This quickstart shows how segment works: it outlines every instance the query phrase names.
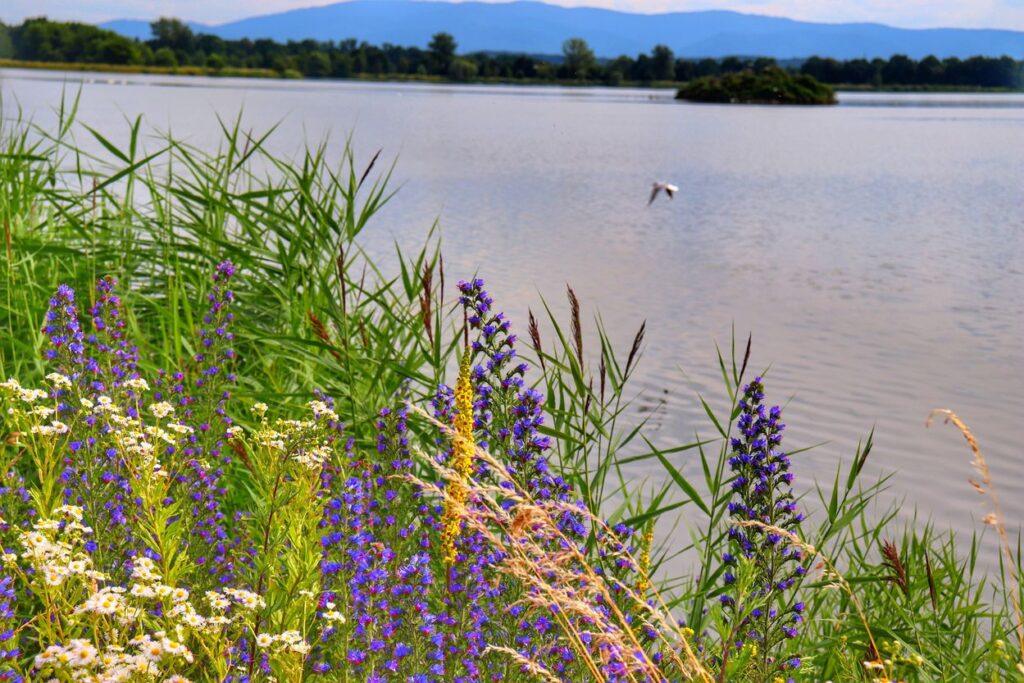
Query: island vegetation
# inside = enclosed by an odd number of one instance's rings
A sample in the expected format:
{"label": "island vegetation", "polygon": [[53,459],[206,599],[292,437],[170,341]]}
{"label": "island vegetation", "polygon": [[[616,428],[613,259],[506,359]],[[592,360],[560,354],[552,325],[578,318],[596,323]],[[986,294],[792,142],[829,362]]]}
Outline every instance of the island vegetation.
{"label": "island vegetation", "polygon": [[[836,464],[834,479],[806,481],[805,444],[791,443],[769,379],[755,373],[749,337],[708,355],[723,379],[719,389],[693,399],[709,419],[700,435],[655,448],[630,406],[647,333],[643,324],[620,349],[621,330],[607,331],[570,287],[566,316],[554,306],[523,321],[501,314],[502,296],[474,275],[453,276],[442,257],[460,244],[401,244],[386,264],[372,261],[361,245],[378,212],[401,197],[388,188],[392,165],[345,150],[337,161],[326,142],[291,159],[273,156],[266,136],[225,120],[220,146],[205,152],[173,137],[149,136],[141,120],[131,121],[120,142],[74,121],[75,102],[59,102],[57,123],[42,128],[0,115],[0,325],[0,547],[0,680],[244,681],[504,682],[750,681],[1018,681],[1024,668],[1019,541],[1010,537],[984,456],[966,425],[950,411],[939,412],[979,471],[966,496],[989,495],[984,527],[996,535],[999,557],[988,555],[981,535],[957,537],[930,524],[901,522],[877,496],[893,481],[869,477],[872,437]],[[648,468],[650,487],[630,477],[636,467]]]}
{"label": "island vegetation", "polygon": [[736,73],[698,78],[683,85],[677,92],[676,99],[708,103],[799,105],[829,105],[837,102],[833,89],[806,74],[794,74],[774,66],[769,66],[758,70],[746,70]]}
{"label": "island vegetation", "polygon": [[927,89],[1018,89],[1024,86],[1024,64],[1009,57],[973,57],[968,60],[927,58],[917,61],[899,54],[887,59],[839,61],[818,57],[777,62],[771,58],[734,56],[720,59],[679,58],[665,45],[655,45],[649,53],[599,59],[584,39],[568,37],[560,55],[536,55],[487,52],[459,53],[455,39],[447,33],[437,33],[425,48],[386,44],[378,46],[350,39],[328,42],[309,40],[281,43],[265,39],[228,40],[196,32],[178,19],[164,18],[152,23],[152,39],[140,42],[94,26],[36,18],[15,26],[0,25],[0,65],[60,69],[226,76],[480,82],[674,86],[695,79],[761,70],[771,65],[809,75],[824,83],[864,89],[904,88]]}

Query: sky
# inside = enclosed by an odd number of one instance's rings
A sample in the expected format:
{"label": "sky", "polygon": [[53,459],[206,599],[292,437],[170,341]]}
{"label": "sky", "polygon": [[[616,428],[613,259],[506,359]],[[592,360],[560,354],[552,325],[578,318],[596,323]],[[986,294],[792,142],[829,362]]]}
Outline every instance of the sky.
{"label": "sky", "polygon": [[[1024,0],[546,0],[564,6],[595,6],[632,12],[651,13],[705,9],[723,9],[786,17],[809,21],[833,22],[870,21],[911,28],[936,27],[1024,29]],[[0,22],[19,23],[26,17],[45,15],[53,19],[74,20],[96,23],[117,18],[151,19],[160,16],[173,16],[198,22],[215,24],[260,14],[265,14],[310,6],[332,4],[338,0],[0,0]]]}

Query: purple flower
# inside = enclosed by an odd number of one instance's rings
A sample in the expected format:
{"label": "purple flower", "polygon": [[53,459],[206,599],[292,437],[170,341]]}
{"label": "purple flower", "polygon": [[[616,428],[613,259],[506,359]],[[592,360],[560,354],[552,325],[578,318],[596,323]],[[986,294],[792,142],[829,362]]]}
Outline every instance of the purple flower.
{"label": "purple flower", "polygon": [[[741,554],[752,562],[754,570],[753,595],[742,598],[764,600],[768,609],[755,609],[743,622],[731,625],[735,637],[741,627],[746,629],[745,637],[760,643],[775,644],[798,635],[796,625],[805,606],[801,601],[791,606],[785,594],[805,572],[800,563],[802,558],[799,549],[789,547],[786,536],[773,529],[787,531],[798,530],[802,516],[797,512],[795,499],[791,489],[790,459],[780,450],[784,428],[780,407],[767,408],[763,405],[764,387],[760,377],[744,387],[736,426],[741,436],[730,439],[732,453],[728,463],[734,474],[729,512],[735,522],[755,522],[768,526],[731,526],[727,534],[731,552],[723,554],[723,562],[728,568],[735,564],[735,554]],[[785,662],[769,656],[767,651],[760,664],[768,668],[757,673],[768,680],[785,666]],[[738,616],[740,610],[732,611],[735,600],[721,601],[729,615]],[[734,590],[735,578],[728,569],[724,574],[724,584]]]}

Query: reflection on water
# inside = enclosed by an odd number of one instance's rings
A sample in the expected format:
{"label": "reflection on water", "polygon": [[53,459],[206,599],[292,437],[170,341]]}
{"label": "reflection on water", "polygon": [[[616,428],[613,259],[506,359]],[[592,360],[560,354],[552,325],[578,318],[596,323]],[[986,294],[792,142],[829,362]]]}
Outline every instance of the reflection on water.
{"label": "reflection on water", "polygon": [[[367,244],[372,253],[387,253],[394,238],[416,244],[439,216],[449,273],[481,273],[522,330],[527,305],[539,309],[542,293],[561,313],[565,282],[571,282],[589,315],[599,310],[616,343],[627,348],[641,320],[648,320],[646,352],[638,376],[634,416],[648,419],[649,437],[662,446],[688,440],[708,426],[694,394],[701,391],[716,408],[725,408],[712,343],[753,332],[755,369],[770,366],[769,397],[786,404],[789,448],[828,442],[795,460],[800,481],[828,480],[872,427],[877,445],[866,468],[873,475],[897,469],[892,491],[941,523],[969,530],[985,512],[965,481],[971,474],[969,451],[952,428],[923,428],[932,407],[955,408],[977,433],[1015,525],[1024,517],[1024,455],[1020,446],[1017,392],[1024,383],[1024,244],[1024,95],[843,93],[838,108],[737,107],[675,103],[671,91],[328,83],[73,75],[67,81],[82,88],[81,119],[116,137],[124,132],[123,119],[142,113],[157,130],[172,130],[197,145],[212,145],[219,136],[214,112],[230,118],[240,111],[255,130],[283,122],[272,144],[289,153],[333,130],[338,148],[348,131],[366,158],[379,148],[398,159],[395,180],[401,191],[380,216]],[[13,97],[42,120],[60,98],[64,74],[0,71],[5,102]],[[652,180],[674,181],[681,189],[675,200],[645,205]],[[638,479],[658,476],[654,467],[635,472]]]}

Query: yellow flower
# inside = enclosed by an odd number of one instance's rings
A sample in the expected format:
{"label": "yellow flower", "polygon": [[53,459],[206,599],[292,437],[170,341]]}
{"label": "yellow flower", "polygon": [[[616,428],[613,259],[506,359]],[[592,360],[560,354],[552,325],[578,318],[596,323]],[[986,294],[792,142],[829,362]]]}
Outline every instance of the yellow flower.
{"label": "yellow flower", "polygon": [[641,546],[641,553],[638,560],[639,564],[638,570],[639,576],[636,588],[638,594],[643,595],[651,586],[648,574],[650,569],[650,559],[654,531],[653,524],[649,524],[643,536]]}
{"label": "yellow flower", "polygon": [[448,484],[448,491],[443,518],[442,545],[445,560],[448,565],[453,565],[457,557],[456,543],[461,527],[462,511],[468,495],[468,481],[472,466],[472,457],[475,450],[473,408],[473,388],[471,380],[471,359],[467,349],[460,363],[460,371],[454,392],[455,414],[453,425],[454,431],[451,466],[456,475]]}

